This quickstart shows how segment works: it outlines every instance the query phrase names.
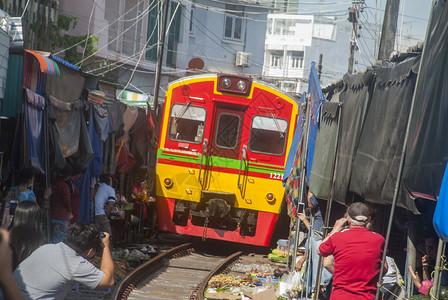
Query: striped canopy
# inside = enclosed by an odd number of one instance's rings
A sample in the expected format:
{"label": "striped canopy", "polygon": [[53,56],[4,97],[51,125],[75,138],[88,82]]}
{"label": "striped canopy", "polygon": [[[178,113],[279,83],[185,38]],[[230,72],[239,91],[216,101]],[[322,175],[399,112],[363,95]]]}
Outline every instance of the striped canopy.
{"label": "striped canopy", "polygon": [[28,53],[32,55],[38,60],[40,67],[41,72],[52,75],[59,76],[60,76],[60,71],[58,66],[56,62],[53,60],[47,57],[41,53],[37,51],[28,50],[24,50]]}

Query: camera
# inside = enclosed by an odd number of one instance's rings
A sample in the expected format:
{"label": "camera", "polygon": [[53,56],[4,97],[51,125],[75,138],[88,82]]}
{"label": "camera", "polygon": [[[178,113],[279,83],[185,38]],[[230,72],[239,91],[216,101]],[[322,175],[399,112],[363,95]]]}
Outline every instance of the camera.
{"label": "camera", "polygon": [[298,213],[303,213],[303,212],[305,205],[304,203],[298,203]]}
{"label": "camera", "polygon": [[10,214],[12,217],[15,213],[15,210],[18,205],[18,201],[14,199],[11,199],[10,202]]}

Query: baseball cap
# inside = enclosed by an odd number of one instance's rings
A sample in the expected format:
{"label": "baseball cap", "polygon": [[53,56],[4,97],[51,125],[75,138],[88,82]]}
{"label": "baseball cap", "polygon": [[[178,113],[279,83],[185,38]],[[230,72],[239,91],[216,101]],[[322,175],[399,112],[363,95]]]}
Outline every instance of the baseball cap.
{"label": "baseball cap", "polygon": [[350,205],[347,211],[348,214],[350,218],[359,222],[366,222],[368,219],[370,215],[369,207],[365,204],[361,202],[355,202]]}
{"label": "baseball cap", "polygon": [[319,204],[317,199],[313,194],[309,199],[310,203],[314,205],[315,206]]}

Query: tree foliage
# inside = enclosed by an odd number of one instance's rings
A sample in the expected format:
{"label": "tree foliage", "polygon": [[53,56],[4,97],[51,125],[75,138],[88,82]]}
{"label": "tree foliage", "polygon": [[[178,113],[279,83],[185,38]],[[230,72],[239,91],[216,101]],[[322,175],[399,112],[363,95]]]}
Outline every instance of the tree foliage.
{"label": "tree foliage", "polygon": [[[59,15],[56,22],[51,22],[48,28],[49,32],[48,37],[49,41],[44,41],[47,46],[49,46],[51,52],[57,52],[64,48],[64,59],[72,64],[79,65],[83,58],[83,51],[84,53],[84,58],[97,52],[97,48],[95,46],[98,41],[98,36],[92,34],[80,36],[69,35],[67,32],[71,29],[77,26],[79,20],[77,16]],[[38,34],[40,25],[35,23],[31,25],[31,29]],[[39,37],[45,39],[45,35]]]}

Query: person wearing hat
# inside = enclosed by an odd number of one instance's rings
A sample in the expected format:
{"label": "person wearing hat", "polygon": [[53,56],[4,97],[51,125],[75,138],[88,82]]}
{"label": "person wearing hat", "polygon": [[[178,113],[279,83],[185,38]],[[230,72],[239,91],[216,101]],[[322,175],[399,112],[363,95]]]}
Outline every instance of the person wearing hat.
{"label": "person wearing hat", "polygon": [[[322,236],[323,232],[324,222],[323,218],[317,198],[308,190],[307,200],[308,208],[311,214],[312,218],[312,225],[309,221],[306,216],[305,211],[299,212],[298,216],[302,222],[303,222],[307,229],[311,231],[309,236],[310,244],[310,248],[311,258],[309,262],[311,269],[311,281],[307,280],[310,293],[313,289],[315,287],[317,274],[318,273],[319,257],[317,250],[319,245],[322,240]],[[326,287],[330,282],[333,275],[325,269],[323,268],[321,278],[321,288],[320,295],[324,294]],[[300,271],[306,259],[306,255],[305,255],[296,263],[295,268],[298,271]]]}
{"label": "person wearing hat", "polygon": [[[377,286],[385,243],[385,239],[379,234],[370,231],[366,228],[370,220],[370,212],[369,208],[366,204],[359,202],[355,202],[349,206],[347,213],[347,217],[337,220],[331,232],[327,235],[318,248],[318,253],[325,257],[332,255],[334,256],[334,267],[333,288],[330,300],[359,299],[375,299]],[[349,225],[349,229],[345,231],[341,232],[347,222]],[[387,272],[387,264],[385,268]]]}

